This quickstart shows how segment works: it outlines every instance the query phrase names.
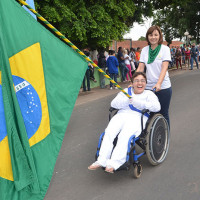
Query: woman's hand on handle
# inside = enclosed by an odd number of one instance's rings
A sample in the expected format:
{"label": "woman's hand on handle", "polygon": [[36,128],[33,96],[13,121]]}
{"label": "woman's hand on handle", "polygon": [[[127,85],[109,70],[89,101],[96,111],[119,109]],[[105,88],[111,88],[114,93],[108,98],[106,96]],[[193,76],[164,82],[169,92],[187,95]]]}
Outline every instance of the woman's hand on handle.
{"label": "woman's hand on handle", "polygon": [[157,84],[153,86],[152,90],[156,92],[160,91],[161,89],[161,85],[162,84],[158,83]]}

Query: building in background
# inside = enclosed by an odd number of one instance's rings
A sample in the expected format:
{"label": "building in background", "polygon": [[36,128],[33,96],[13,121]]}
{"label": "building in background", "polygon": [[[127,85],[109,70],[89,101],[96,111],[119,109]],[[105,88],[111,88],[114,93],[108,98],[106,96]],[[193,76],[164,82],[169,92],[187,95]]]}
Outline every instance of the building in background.
{"label": "building in background", "polygon": [[[115,50],[116,52],[118,51],[118,47],[123,47],[121,48],[129,49],[129,51],[131,47],[134,48],[140,47],[141,49],[149,44],[145,41],[135,41],[131,39],[125,39],[122,41],[113,41],[110,47],[110,49]],[[184,43],[180,41],[172,41],[171,45],[170,43],[170,49],[173,46],[180,46]],[[165,45],[167,45],[167,42],[165,41],[162,43]]]}

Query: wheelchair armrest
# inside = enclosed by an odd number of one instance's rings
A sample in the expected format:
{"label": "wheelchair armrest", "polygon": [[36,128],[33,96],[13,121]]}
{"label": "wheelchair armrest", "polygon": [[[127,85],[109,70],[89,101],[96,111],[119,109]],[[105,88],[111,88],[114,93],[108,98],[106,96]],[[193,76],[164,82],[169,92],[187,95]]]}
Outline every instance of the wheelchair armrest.
{"label": "wheelchair armrest", "polygon": [[119,110],[118,109],[111,107],[109,109],[110,112],[117,110],[115,111]]}
{"label": "wheelchair armrest", "polygon": [[[113,116],[117,113],[119,109],[118,109],[111,107],[109,109],[109,122],[111,120],[112,116]],[[113,115],[112,112],[115,111],[115,113]]]}
{"label": "wheelchair armrest", "polygon": [[144,109],[141,111],[144,116],[144,113],[146,113],[150,111],[148,109]]}

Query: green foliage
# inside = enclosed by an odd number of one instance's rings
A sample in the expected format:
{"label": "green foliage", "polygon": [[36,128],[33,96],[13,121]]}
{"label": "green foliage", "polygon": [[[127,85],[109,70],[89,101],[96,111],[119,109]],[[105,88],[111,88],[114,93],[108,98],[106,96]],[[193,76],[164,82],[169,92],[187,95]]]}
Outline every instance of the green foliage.
{"label": "green foliage", "polygon": [[140,41],[146,41],[146,37],[142,36],[137,40]]}
{"label": "green foliage", "polygon": [[163,9],[157,12],[153,23],[159,25],[162,29],[165,35],[166,41],[171,42],[173,38],[180,38],[184,37],[184,34],[186,30],[199,42],[200,38],[199,32],[200,26],[200,10],[199,12],[200,5],[200,1],[186,0],[179,0],[167,1],[161,0],[157,5],[155,1],[155,8],[159,7]]}
{"label": "green foliage", "polygon": [[130,0],[77,0],[79,1],[71,0],[35,0],[36,10],[53,25],[59,30],[71,41],[80,48],[91,47],[89,48],[95,49],[108,47],[112,40],[121,40],[123,36],[132,26],[134,21],[142,22],[142,15],[147,16],[152,16],[152,10],[153,8],[151,4],[145,0],[138,0],[134,1]]}
{"label": "green foliage", "polygon": [[165,38],[168,43],[171,43],[173,38],[180,38],[184,37],[184,33],[187,29],[190,33],[199,43],[200,35],[199,37],[200,21],[200,1],[186,0],[133,0],[77,0],[35,0],[36,10],[46,19],[67,37],[71,41],[81,49],[88,47],[94,49],[107,48],[112,40],[122,40],[123,36],[132,26],[134,22],[143,23],[142,17],[152,17],[154,9],[158,10],[154,16],[154,20],[153,24],[159,25],[163,31]]}

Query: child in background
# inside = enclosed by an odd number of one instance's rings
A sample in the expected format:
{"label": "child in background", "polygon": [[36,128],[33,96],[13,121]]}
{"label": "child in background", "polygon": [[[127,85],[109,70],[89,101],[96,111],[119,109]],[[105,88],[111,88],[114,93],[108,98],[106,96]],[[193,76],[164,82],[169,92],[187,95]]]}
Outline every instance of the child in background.
{"label": "child in background", "polygon": [[[114,78],[114,80],[117,84],[118,69],[119,64],[117,58],[115,56],[115,51],[113,50],[109,50],[109,56],[106,62],[110,76],[113,80]],[[113,84],[114,83],[110,82],[110,89],[113,89]],[[114,88],[117,89],[117,87]]]}
{"label": "child in background", "polygon": [[[130,71],[126,74],[126,78],[128,82],[129,80],[129,78],[130,76],[130,80],[132,78],[131,69],[131,62],[130,64],[131,59],[127,53],[128,53],[126,49],[124,51],[124,57],[126,66],[129,70]],[[128,78],[128,73],[129,75],[129,76]]]}

